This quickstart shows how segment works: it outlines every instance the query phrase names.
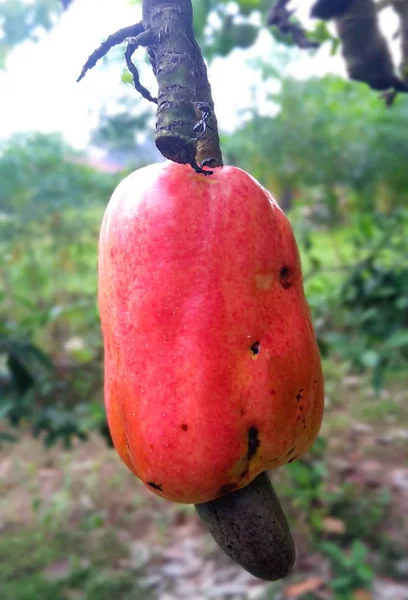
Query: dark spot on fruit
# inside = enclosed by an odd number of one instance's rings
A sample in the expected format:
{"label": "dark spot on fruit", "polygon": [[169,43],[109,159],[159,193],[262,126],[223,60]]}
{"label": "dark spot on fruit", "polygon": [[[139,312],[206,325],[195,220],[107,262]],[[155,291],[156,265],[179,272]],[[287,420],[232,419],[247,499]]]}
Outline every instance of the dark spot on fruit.
{"label": "dark spot on fruit", "polygon": [[280,270],[280,282],[283,288],[287,289],[293,286],[294,272],[289,266],[285,265]]}
{"label": "dark spot on fruit", "polygon": [[296,460],[297,457],[295,456],[291,458],[288,462],[288,463],[292,463],[295,459]]}
{"label": "dark spot on fruit", "polygon": [[248,462],[256,452],[260,444],[259,438],[258,431],[255,427],[250,427],[248,431],[248,443],[247,456]]}
{"label": "dark spot on fruit", "polygon": [[244,416],[246,415],[246,411],[245,409],[241,409],[240,413],[243,417]]}
{"label": "dark spot on fruit", "polygon": [[272,388],[271,393],[272,396],[276,395],[276,391],[277,390],[273,389]]}
{"label": "dark spot on fruit", "polygon": [[217,495],[224,495],[229,493],[235,490],[237,486],[235,486],[237,485],[232,483],[230,484],[226,484],[220,487],[217,493]]}
{"label": "dark spot on fruit", "polygon": [[155,482],[151,481],[146,483],[148,485],[154,489],[159,490],[157,491],[163,492],[161,484],[156,484]]}
{"label": "dark spot on fruit", "polygon": [[261,342],[257,341],[253,343],[250,348],[251,353],[255,356],[259,354],[260,350],[260,343]]}
{"label": "dark spot on fruit", "polygon": [[302,411],[303,411],[303,407],[302,405],[298,408]]}
{"label": "dark spot on fruit", "polygon": [[186,432],[187,430],[188,432],[188,425],[184,423],[181,425],[181,429]]}
{"label": "dark spot on fruit", "polygon": [[288,452],[287,451],[286,457],[287,457],[294,452],[295,448],[295,446],[292,446]]}
{"label": "dark spot on fruit", "polygon": [[303,396],[303,388],[301,388],[296,396],[296,399],[298,403],[302,398]]}
{"label": "dark spot on fruit", "polygon": [[246,476],[248,473],[248,468],[247,468],[240,474],[240,478],[242,478],[246,477]]}

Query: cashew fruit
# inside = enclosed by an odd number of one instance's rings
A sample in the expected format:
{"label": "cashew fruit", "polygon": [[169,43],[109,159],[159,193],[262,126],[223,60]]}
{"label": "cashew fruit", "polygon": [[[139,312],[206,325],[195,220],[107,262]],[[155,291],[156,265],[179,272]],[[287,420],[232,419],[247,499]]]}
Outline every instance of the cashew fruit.
{"label": "cashew fruit", "polygon": [[249,485],[263,472],[274,469],[303,455],[314,442],[320,427],[323,409],[323,381],[319,354],[304,293],[299,253],[290,223],[270,194],[246,172],[234,167],[217,168],[209,178],[194,172],[189,166],[166,162],[141,168],[126,178],[116,189],[107,208],[101,228],[99,252],[99,304],[105,351],[105,401],[112,440],[125,465],[155,494],[175,502],[199,504],[209,502]]}

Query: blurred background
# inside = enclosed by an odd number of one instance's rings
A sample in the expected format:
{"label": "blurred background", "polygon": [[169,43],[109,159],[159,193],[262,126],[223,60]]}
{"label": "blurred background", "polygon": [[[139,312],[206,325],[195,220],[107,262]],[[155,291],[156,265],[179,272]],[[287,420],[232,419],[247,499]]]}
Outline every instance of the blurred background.
{"label": "blurred background", "polygon": [[[207,61],[221,131],[225,162],[245,168],[273,193],[291,220],[301,251],[306,291],[323,360],[326,385],[326,413],[320,437],[309,455],[272,475],[297,543],[298,559],[294,575],[282,582],[268,585],[248,575],[222,555],[198,521],[192,506],[170,504],[151,494],[127,470],[112,449],[105,420],[102,390],[103,352],[96,301],[97,238],[103,212],[114,188],[129,171],[161,159],[154,145],[155,107],[138,98],[123,62],[123,47],[115,48],[80,84],[74,83],[88,55],[114,30],[140,20],[140,5],[130,0],[0,0],[0,599],[5,600],[129,600],[143,599],[234,600],[300,598],[310,600],[407,600],[408,587],[408,96],[397,97],[391,107],[365,84],[348,81],[333,26],[308,18],[311,2],[293,2],[298,20],[320,47],[309,51],[296,47],[291,37],[265,25],[271,0],[193,0],[195,30]],[[397,14],[383,2],[380,23],[396,63],[401,59]],[[154,92],[155,81],[142,49],[135,57],[144,84]]]}

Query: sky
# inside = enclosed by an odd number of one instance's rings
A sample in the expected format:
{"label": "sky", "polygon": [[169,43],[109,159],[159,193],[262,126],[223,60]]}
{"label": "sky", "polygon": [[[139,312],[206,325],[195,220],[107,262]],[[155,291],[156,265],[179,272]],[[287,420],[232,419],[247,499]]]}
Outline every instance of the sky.
{"label": "sky", "polygon": [[[2,110],[2,118],[0,122],[0,138],[5,138],[17,131],[61,132],[69,143],[80,150],[88,145],[91,129],[96,127],[101,108],[105,106],[111,109],[115,106],[115,100],[123,94],[125,87],[127,94],[134,93],[129,86],[121,82],[122,65],[116,60],[107,61],[104,66],[97,66],[78,84],[76,79],[86,58],[109,34],[122,27],[140,20],[140,7],[129,7],[128,0],[76,0],[51,31],[43,35],[39,43],[28,42],[19,46],[8,56],[5,73],[0,71],[0,94]],[[231,131],[238,125],[242,111],[255,102],[259,107],[261,113],[268,113],[272,108],[265,100],[268,89],[273,89],[273,83],[262,82],[260,74],[246,63],[248,59],[270,56],[275,52],[270,36],[266,31],[260,35],[256,44],[248,51],[235,51],[226,59],[217,59],[211,66],[209,72],[218,119],[222,131]],[[333,72],[344,75],[344,65],[340,57],[330,57],[328,47],[323,47],[313,59],[306,52],[297,51],[287,70],[291,74],[301,78]],[[142,58],[144,50],[140,49],[143,84],[154,90],[154,77]],[[292,5],[299,7],[299,16],[307,16],[312,0],[299,0]]]}

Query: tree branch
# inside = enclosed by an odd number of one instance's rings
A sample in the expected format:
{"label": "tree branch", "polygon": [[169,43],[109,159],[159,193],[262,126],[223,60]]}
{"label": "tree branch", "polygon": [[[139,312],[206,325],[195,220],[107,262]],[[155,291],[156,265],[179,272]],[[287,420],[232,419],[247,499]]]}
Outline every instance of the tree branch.
{"label": "tree branch", "polygon": [[314,18],[325,20],[330,20],[339,17],[347,11],[351,5],[355,0],[317,0],[312,7],[310,15]]}
{"label": "tree branch", "polygon": [[[110,36],[87,60],[78,79],[79,82],[89,70],[95,66],[98,60],[107,54],[110,49],[128,39],[128,43],[125,56],[127,66],[132,75],[135,87],[143,97],[158,104],[156,128],[156,146],[165,157],[176,162],[190,164],[198,173],[211,174],[211,171],[203,170],[203,166],[223,166],[217,122],[214,111],[214,105],[206,67],[201,50],[195,39],[193,29],[193,14],[191,0],[144,0],[142,8],[142,22],[120,30]],[[158,99],[152,97],[149,91],[141,85],[138,72],[132,61],[132,55],[139,46],[146,47],[154,73],[158,83]],[[195,109],[196,103],[203,103],[209,106],[208,116],[200,133],[197,126],[202,121],[202,116]]]}
{"label": "tree branch", "polygon": [[98,61],[108,54],[108,53],[113,47],[122,43],[128,38],[135,37],[143,31],[143,26],[141,21],[139,23],[123,28],[110,35],[89,57],[84,65],[80,74],[77,80],[77,82],[81,81],[88,71],[96,65]]}
{"label": "tree branch", "polygon": [[342,53],[346,63],[348,74],[351,79],[367,83],[372,89],[381,91],[392,90],[399,92],[408,92],[408,86],[394,73],[394,67],[387,43],[379,28],[376,6],[373,0],[354,0],[348,10],[335,20],[336,29],[342,44]]}
{"label": "tree branch", "polygon": [[[151,39],[148,45],[149,55],[159,85],[156,133],[156,145],[164,156],[176,162],[189,163],[195,168],[202,165],[221,166],[222,160],[214,108],[207,71],[201,51],[195,39],[193,29],[193,14],[191,0],[143,0],[143,24],[145,32],[149,33]],[[193,131],[198,119],[193,102],[205,102],[210,106],[212,113],[209,123],[212,129],[213,139],[209,139],[209,127],[205,132],[203,137],[198,139]],[[200,147],[197,153],[197,141]]]}
{"label": "tree branch", "polygon": [[306,32],[299,24],[295,23],[290,20],[294,12],[293,10],[289,11],[286,7],[290,0],[277,0],[277,2],[270,8],[267,19],[268,26],[276,26],[282,35],[291,35],[295,44],[300,48],[305,49],[312,49],[320,46],[319,42],[313,41],[308,38]]}

